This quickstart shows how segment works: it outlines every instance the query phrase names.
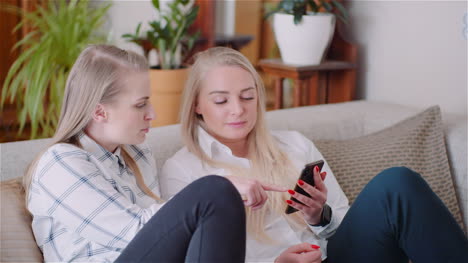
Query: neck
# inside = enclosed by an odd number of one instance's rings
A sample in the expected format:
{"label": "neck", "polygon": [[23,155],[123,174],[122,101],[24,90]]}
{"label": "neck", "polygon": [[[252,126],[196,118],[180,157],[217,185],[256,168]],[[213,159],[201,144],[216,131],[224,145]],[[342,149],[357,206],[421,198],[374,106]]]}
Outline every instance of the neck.
{"label": "neck", "polygon": [[85,128],[85,132],[87,136],[88,136],[108,151],[112,153],[114,153],[119,145],[111,142],[106,137],[102,131],[103,131],[103,129],[92,123]]}

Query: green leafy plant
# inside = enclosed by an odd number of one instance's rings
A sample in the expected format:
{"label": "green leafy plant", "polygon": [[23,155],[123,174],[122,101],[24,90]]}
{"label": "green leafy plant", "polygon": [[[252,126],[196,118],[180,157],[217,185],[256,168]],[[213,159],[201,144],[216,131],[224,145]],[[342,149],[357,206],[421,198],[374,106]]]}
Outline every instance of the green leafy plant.
{"label": "green leafy plant", "polygon": [[189,31],[189,27],[194,23],[200,7],[193,5],[193,1],[187,0],[175,0],[167,4],[169,9],[163,9],[160,4],[160,0],[152,0],[152,4],[157,12],[159,19],[149,22],[150,29],[142,34],[141,29],[141,23],[138,24],[135,33],[122,35],[127,41],[135,43],[142,47],[145,55],[148,59],[149,52],[153,49],[157,50],[160,69],[176,69],[182,67],[182,63],[193,48],[195,42],[200,35],[199,31],[192,34]]}
{"label": "green leafy plant", "polygon": [[297,25],[302,21],[302,17],[308,13],[308,7],[311,13],[317,13],[324,9],[327,12],[335,14],[342,22],[347,23],[348,15],[347,11],[339,1],[335,0],[281,0],[276,7],[276,8],[266,14],[266,19],[270,16],[275,13],[282,13],[289,14],[293,15],[294,19],[294,23]]}
{"label": "green leafy plant", "polygon": [[30,12],[11,6],[3,6],[4,11],[13,12],[23,17],[22,21],[15,27],[14,31],[26,26],[30,27],[31,31],[13,47],[21,50],[20,54],[9,70],[3,85],[0,104],[2,109],[8,97],[11,103],[16,103],[20,128],[18,133],[22,132],[28,120],[31,126],[31,138],[48,137],[52,135],[58,122],[63,94],[68,74],[74,62],[82,50],[88,45],[94,43],[104,42],[105,38],[95,33],[103,21],[103,18],[110,6],[109,4],[96,6],[91,4],[89,0],[57,0],[48,2],[46,7],[38,6],[35,11]]}

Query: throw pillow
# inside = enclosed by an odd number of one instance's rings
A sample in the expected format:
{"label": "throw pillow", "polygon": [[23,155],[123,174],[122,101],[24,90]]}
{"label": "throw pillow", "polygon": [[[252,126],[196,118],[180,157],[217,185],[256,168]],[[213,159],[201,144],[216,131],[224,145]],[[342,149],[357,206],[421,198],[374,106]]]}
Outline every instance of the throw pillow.
{"label": "throw pillow", "polygon": [[435,192],[448,208],[463,229],[463,222],[452,179],[445,144],[440,110],[439,106],[434,106],[416,115],[378,132],[357,138],[339,141],[316,141],[315,144],[329,164],[337,180],[351,203],[352,203],[363,188],[374,176],[384,169],[396,166],[405,166],[421,174]]}
{"label": "throw pillow", "polygon": [[0,262],[42,262],[43,258],[32,233],[31,225],[32,219],[25,206],[25,199],[21,183],[21,178],[14,179],[8,180],[0,183],[1,201],[1,228],[0,235],[1,239],[0,244]]}

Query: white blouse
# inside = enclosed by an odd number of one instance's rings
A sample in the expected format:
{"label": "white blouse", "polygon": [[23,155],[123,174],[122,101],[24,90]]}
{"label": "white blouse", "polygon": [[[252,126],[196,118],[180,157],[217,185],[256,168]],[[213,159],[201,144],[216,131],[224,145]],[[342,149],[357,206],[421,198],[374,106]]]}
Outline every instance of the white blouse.
{"label": "white blouse", "polygon": [[[247,236],[246,262],[271,262],[290,246],[305,242],[320,245],[322,252],[322,259],[326,259],[327,238],[333,235],[349,208],[348,201],[326,161],[322,171],[326,171],[327,175],[324,182],[328,190],[327,203],[332,209],[332,218],[330,224],[322,227],[306,226],[301,229],[291,226],[283,216],[271,213],[267,214],[265,222],[265,230],[268,235],[277,241],[275,244],[268,244]],[[203,176],[210,175],[216,175],[227,176],[231,174],[228,170],[212,167],[204,164],[185,147],[180,150],[164,164],[160,178],[162,195],[165,200],[173,196],[190,183]],[[298,132],[292,131],[273,131],[272,136],[276,138],[280,148],[286,153],[299,172],[306,164],[317,160],[324,159],[322,155],[311,141]],[[199,142],[202,150],[210,157],[216,160],[241,166],[247,168],[251,166],[248,159],[234,156],[229,148],[218,141],[198,126]]]}
{"label": "white blouse", "polygon": [[[32,179],[28,208],[33,216],[32,228],[38,245],[42,251],[46,262],[80,261],[91,262],[113,262],[150,218],[159,210],[162,204],[158,204],[150,197],[140,190],[136,183],[134,175],[128,168],[123,160],[120,147],[112,154],[83,133],[80,138],[83,149],[70,144],[61,143],[52,146],[42,155]],[[141,172],[147,185],[155,194],[160,195],[155,163],[149,147],[143,144],[125,146],[126,151],[133,157]]]}

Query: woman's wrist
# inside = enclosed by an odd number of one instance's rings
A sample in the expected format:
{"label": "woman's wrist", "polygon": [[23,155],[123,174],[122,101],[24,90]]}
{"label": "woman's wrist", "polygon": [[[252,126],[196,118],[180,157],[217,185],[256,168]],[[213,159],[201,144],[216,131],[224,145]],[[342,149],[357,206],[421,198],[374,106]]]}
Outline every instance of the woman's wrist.
{"label": "woman's wrist", "polygon": [[329,224],[331,222],[332,210],[330,206],[326,204],[324,204],[324,205],[322,208],[319,219],[316,221],[314,220],[316,223],[307,222],[312,226],[325,226]]}

